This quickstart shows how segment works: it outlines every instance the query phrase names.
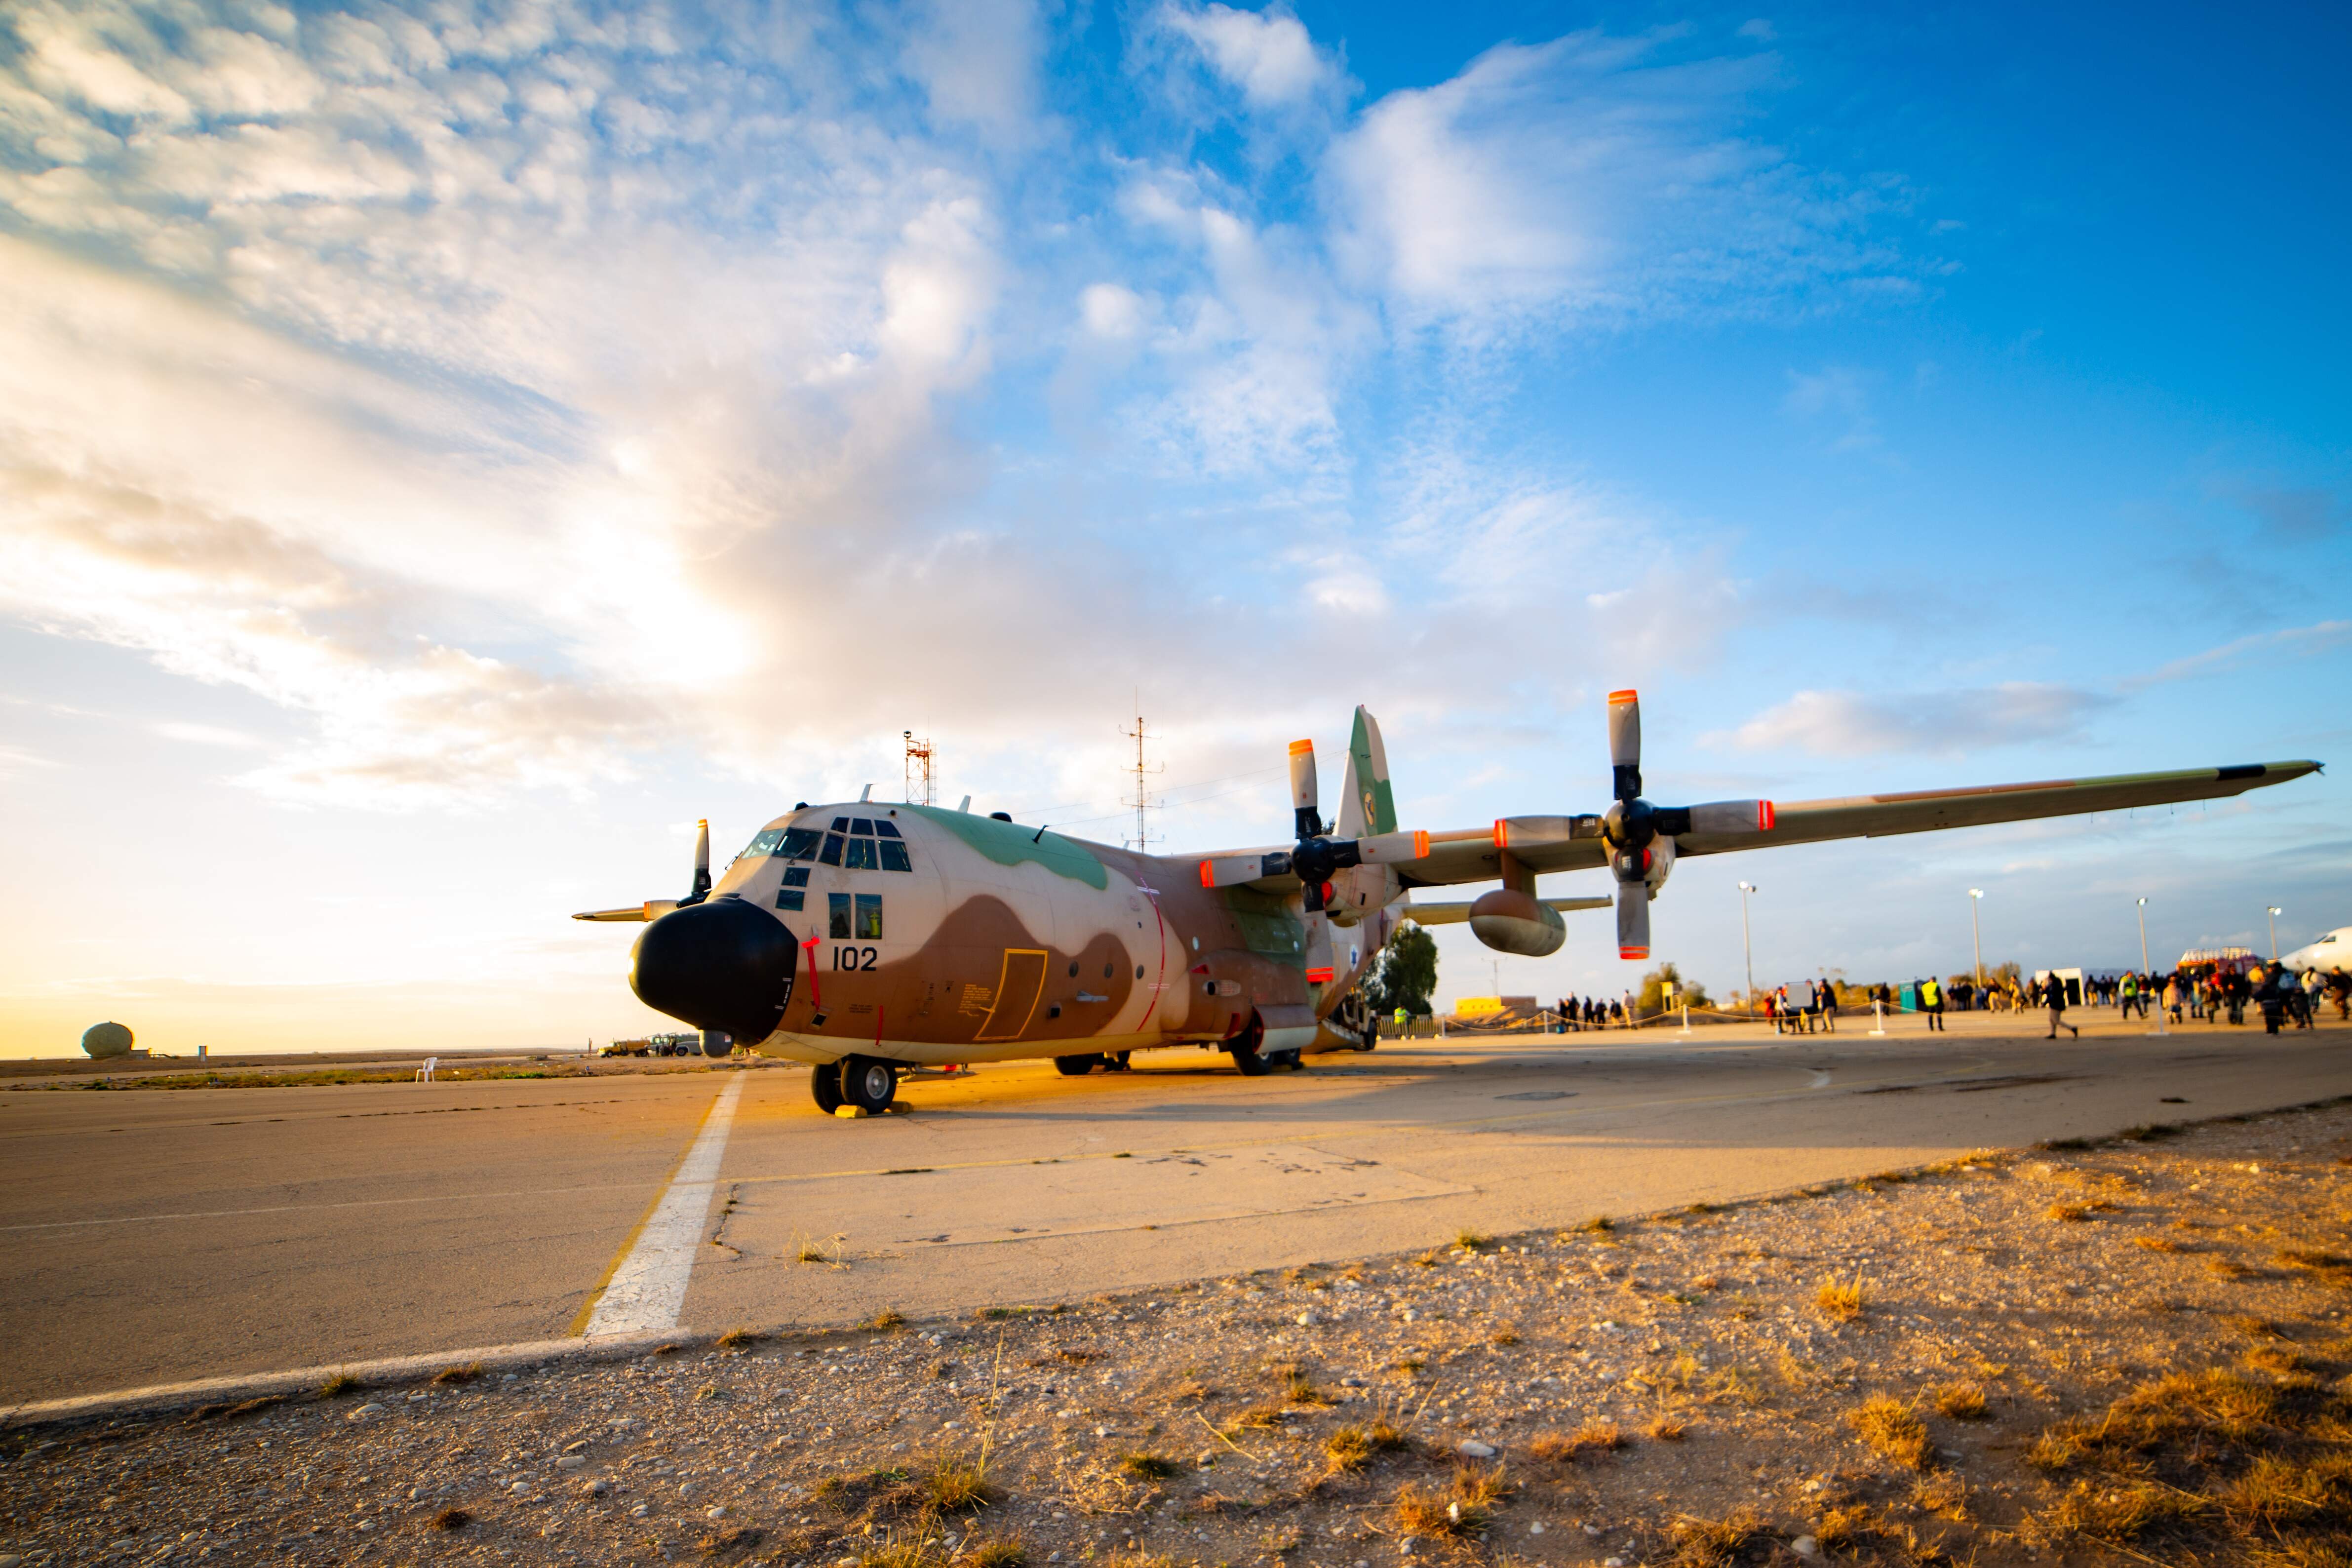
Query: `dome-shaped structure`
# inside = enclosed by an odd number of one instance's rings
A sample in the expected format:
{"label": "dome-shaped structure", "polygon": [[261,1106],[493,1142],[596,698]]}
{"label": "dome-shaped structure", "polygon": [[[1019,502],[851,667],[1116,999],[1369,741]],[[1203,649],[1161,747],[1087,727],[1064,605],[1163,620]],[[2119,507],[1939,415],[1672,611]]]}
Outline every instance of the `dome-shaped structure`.
{"label": "dome-shaped structure", "polygon": [[126,1056],[132,1050],[134,1037],[131,1029],[118,1023],[108,1021],[97,1024],[86,1030],[81,1039],[82,1048],[90,1058],[114,1058]]}

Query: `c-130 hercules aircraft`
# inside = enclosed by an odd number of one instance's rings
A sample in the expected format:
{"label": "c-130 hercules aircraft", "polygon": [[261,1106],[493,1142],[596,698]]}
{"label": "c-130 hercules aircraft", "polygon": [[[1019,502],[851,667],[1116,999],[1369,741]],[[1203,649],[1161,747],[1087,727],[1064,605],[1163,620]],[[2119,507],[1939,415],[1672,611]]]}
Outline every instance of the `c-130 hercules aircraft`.
{"label": "c-130 hercules aircraft", "polygon": [[[633,948],[631,987],[646,1005],[761,1053],[812,1063],[814,1096],[822,1110],[887,1108],[904,1068],[1051,1057],[1069,1075],[1119,1064],[1134,1050],[1179,1046],[1225,1051],[1244,1076],[1297,1065],[1303,1052],[1370,1047],[1373,1026],[1353,988],[1401,924],[1466,921],[1481,942],[1507,954],[1548,956],[1566,940],[1561,911],[1614,906],[1620,958],[1650,956],[1650,907],[1680,857],[1940,829],[2230,796],[2317,771],[2306,761],[1783,803],[1750,800],[1661,807],[1642,797],[1639,699],[1629,689],[1608,698],[1614,802],[1601,815],[1518,816],[1453,832],[1399,831],[1382,740],[1370,714],[1357,708],[1339,822],[1323,822],[1311,741],[1289,748],[1296,842],[1287,847],[1160,857],[1086,842],[992,816],[908,804],[803,805],[768,824],[713,884],[704,824],[689,896],[573,918],[651,922]],[[1614,899],[1539,896],[1539,874],[1607,866],[1616,883]],[[1501,885],[1467,903],[1413,904],[1414,889],[1497,881]]]}

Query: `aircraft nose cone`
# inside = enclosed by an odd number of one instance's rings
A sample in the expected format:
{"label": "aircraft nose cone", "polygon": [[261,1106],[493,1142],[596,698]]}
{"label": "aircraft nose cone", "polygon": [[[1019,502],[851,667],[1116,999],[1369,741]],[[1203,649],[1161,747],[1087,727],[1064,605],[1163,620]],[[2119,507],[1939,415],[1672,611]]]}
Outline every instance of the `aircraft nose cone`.
{"label": "aircraft nose cone", "polygon": [[633,951],[630,981],[636,996],[650,1006],[705,1030],[722,1030],[747,1047],[772,1034],[790,998],[798,951],[793,935],[780,921],[756,906],[730,896],[676,910],[653,922],[639,937]]}

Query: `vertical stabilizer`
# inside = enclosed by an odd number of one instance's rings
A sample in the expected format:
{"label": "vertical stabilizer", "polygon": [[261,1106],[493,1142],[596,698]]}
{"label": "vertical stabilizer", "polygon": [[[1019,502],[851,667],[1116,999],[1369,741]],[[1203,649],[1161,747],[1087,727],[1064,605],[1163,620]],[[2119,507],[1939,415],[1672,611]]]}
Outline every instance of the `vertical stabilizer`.
{"label": "vertical stabilizer", "polygon": [[1397,821],[1384,747],[1377,722],[1364,707],[1358,706],[1349,751],[1344,795],[1338,831],[1344,837],[1355,837],[1395,832]]}

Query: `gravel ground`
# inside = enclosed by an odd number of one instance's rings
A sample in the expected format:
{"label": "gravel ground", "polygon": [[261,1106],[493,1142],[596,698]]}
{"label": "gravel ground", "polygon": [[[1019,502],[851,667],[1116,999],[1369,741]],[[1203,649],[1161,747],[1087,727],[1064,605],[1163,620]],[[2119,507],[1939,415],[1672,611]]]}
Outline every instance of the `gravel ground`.
{"label": "gravel ground", "polygon": [[1989,1153],[1931,1170],[1556,1236],[1469,1237],[1429,1253],[1197,1282],[1136,1297],[996,1308],[975,1320],[688,1342],[626,1363],[559,1360],[533,1369],[121,1420],[0,1436],[0,1568],[68,1563],[743,1563],[879,1568],[1166,1563],[1348,1568],[1464,1561],[1615,1564],[1827,1561],[2341,1564],[2352,1561],[2351,1107],[2336,1104],[2075,1147]]}

